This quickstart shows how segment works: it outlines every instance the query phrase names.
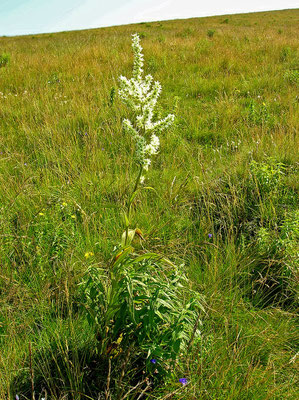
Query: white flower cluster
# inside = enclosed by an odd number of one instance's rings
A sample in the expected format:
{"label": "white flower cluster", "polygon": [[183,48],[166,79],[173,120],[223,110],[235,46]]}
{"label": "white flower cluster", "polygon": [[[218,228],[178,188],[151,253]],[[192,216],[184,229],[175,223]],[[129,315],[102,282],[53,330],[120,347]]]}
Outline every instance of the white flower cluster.
{"label": "white flower cluster", "polygon": [[[156,134],[170,126],[174,120],[174,115],[170,114],[161,120],[153,121],[154,115],[154,111],[159,96],[161,92],[161,84],[157,81],[153,83],[153,77],[150,75],[143,77],[143,68],[144,60],[138,34],[133,34],[132,45],[134,56],[133,76],[130,80],[123,76],[119,76],[120,84],[119,94],[122,101],[132,109],[137,115],[134,123],[127,119],[123,120],[123,125],[125,132],[129,133],[134,138],[136,145],[136,154],[137,162],[142,166],[144,170],[148,170],[148,168],[151,163],[151,156],[158,153],[159,145],[159,138]],[[148,145],[146,139],[148,137],[151,139]],[[144,177],[142,177],[141,182],[144,181]]]}

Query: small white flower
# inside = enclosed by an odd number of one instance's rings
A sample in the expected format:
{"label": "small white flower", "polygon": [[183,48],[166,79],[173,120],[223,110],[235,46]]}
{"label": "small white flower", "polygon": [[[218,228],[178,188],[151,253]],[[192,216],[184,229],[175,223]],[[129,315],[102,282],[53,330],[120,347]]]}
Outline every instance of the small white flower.
{"label": "small white flower", "polygon": [[143,166],[144,170],[147,171],[148,171],[148,169],[151,163],[151,160],[149,159],[144,159]]}

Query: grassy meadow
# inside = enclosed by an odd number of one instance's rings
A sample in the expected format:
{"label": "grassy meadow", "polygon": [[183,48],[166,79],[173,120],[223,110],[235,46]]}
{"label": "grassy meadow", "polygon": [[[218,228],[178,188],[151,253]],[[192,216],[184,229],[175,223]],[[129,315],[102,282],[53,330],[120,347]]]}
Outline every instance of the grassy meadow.
{"label": "grassy meadow", "polygon": [[[297,399],[299,395],[298,266],[299,217],[298,204],[299,50],[299,10],[281,11],[148,23],[90,30],[28,36],[0,37],[0,55],[9,54],[9,60],[0,64],[0,400],[33,399],[32,385],[37,399],[119,399],[236,400]],[[145,241],[134,239],[134,248],[140,253],[155,251],[177,264],[182,264],[193,288],[201,294],[205,310],[201,315],[201,337],[178,362],[174,372],[145,393],[129,391],[137,383],[130,380],[130,369],[120,378],[111,372],[111,392],[107,392],[107,367],[97,359],[97,338],[83,311],[80,285],[88,267],[108,268],[113,250],[125,229],[121,213],[137,172],[131,138],[122,131],[122,120],[130,114],[117,95],[119,75],[132,76],[131,33],[139,33],[145,56],[145,71],[162,83],[162,94],[158,112],[163,118],[169,111],[176,114],[175,124],[161,138],[161,147],[147,175],[147,184],[155,189],[144,192],[137,198],[134,222],[142,231]],[[113,395],[113,386],[125,386],[121,394]],[[178,383],[181,377],[188,379],[188,385]]]}

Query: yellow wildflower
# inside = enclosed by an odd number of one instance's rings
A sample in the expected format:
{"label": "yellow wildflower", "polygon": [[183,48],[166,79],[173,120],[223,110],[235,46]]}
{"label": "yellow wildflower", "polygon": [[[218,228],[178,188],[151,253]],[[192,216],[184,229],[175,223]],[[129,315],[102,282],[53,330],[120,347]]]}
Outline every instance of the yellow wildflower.
{"label": "yellow wildflower", "polygon": [[86,260],[87,259],[95,254],[92,252],[86,252],[84,256],[85,256]]}

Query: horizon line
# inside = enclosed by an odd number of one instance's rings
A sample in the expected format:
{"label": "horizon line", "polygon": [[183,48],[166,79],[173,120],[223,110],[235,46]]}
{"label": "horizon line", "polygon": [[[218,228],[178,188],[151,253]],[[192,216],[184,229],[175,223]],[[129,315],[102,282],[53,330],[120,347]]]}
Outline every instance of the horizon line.
{"label": "horizon line", "polygon": [[299,6],[295,8],[269,9],[264,10],[241,12],[230,13],[224,14],[209,14],[203,15],[196,17],[193,16],[189,18],[176,18],[156,20],[155,19],[151,20],[144,21],[132,22],[124,24],[106,25],[96,27],[92,27],[73,29],[68,29],[60,31],[54,31],[35,33],[29,33],[17,35],[0,35],[0,38],[10,38],[19,37],[34,36],[38,35],[39,36],[43,35],[56,34],[68,32],[79,32],[83,31],[100,29],[117,27],[133,25],[144,24],[152,22],[153,23],[172,21],[197,19],[210,17],[210,18],[218,16],[218,17],[225,16],[234,15],[255,14],[267,12],[288,11],[295,10],[299,10]]}

